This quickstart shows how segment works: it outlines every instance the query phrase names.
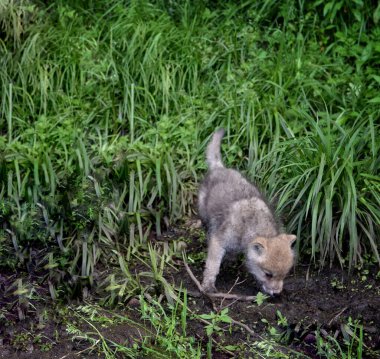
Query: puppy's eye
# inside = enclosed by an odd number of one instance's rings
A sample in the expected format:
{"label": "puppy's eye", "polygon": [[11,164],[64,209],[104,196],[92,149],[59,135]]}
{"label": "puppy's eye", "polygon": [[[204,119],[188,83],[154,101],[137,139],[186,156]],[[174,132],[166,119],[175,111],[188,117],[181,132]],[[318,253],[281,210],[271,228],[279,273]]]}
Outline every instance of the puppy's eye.
{"label": "puppy's eye", "polygon": [[264,272],[266,277],[269,279],[273,277],[273,274],[270,272]]}

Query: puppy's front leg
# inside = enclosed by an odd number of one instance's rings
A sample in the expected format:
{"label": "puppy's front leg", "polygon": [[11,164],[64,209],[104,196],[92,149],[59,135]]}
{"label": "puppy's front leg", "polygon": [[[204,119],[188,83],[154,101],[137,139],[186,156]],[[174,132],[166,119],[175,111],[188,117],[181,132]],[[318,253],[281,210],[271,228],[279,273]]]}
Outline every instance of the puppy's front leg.
{"label": "puppy's front leg", "polygon": [[218,239],[214,234],[210,238],[208,248],[208,253],[203,278],[202,287],[205,292],[215,292],[216,290],[215,285],[215,281],[218,274],[223,257],[225,253],[225,248],[222,247]]}

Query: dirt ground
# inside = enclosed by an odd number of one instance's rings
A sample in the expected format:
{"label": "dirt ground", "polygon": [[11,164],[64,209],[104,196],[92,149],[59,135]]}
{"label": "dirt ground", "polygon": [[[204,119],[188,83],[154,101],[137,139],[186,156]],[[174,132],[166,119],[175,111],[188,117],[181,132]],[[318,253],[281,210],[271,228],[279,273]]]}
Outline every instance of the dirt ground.
{"label": "dirt ground", "polygon": [[[283,293],[279,296],[267,298],[259,307],[256,303],[216,299],[212,301],[200,295],[178,256],[177,261],[177,269],[166,273],[167,280],[179,287],[181,285],[189,290],[189,308],[198,313],[210,313],[214,308],[221,309],[228,307],[230,317],[249,326],[259,337],[249,337],[253,342],[274,327],[281,336],[283,346],[312,358],[318,358],[316,346],[316,329],[324,336],[332,336],[341,342],[346,337],[351,338],[353,326],[347,324],[356,320],[363,324],[365,345],[363,358],[380,358],[380,288],[379,267],[370,266],[354,270],[350,276],[339,268],[335,267],[317,271],[309,265],[300,262],[286,280]],[[81,340],[72,340],[58,314],[56,318],[50,315],[48,320],[40,319],[49,304],[47,299],[44,305],[39,301],[23,321],[19,320],[17,305],[2,300],[0,293],[0,358],[40,358],[92,358],[102,357],[94,353],[88,354],[85,349],[89,347],[88,342]],[[255,295],[260,289],[254,279],[247,273],[241,260],[223,263],[216,285],[220,292],[229,292],[233,286],[232,292],[236,294]],[[102,333],[105,337],[120,343],[131,343],[135,340],[141,340],[142,331],[123,323],[105,329]],[[199,253],[205,253],[205,243],[195,239],[188,248],[189,264],[195,276],[202,279],[203,258],[191,261]],[[223,343],[230,345],[247,343],[247,332],[233,325],[233,330],[223,336]],[[207,339],[203,326],[198,320],[188,320],[189,334],[206,345]],[[137,301],[132,300],[126,307],[126,312],[138,322]],[[231,354],[215,350],[213,358],[243,357],[245,353]],[[2,274],[0,278],[0,291],[4,291],[9,280],[9,275]],[[23,333],[20,343],[15,342],[15,333]],[[185,235],[174,231],[169,237],[182,237]],[[39,342],[35,336],[28,338],[30,332],[39,333]],[[49,296],[45,291],[44,296]]]}
{"label": "dirt ground", "polygon": [[[312,271],[307,265],[298,265],[297,269],[287,278],[283,292],[279,296],[269,298],[260,306],[241,301],[234,302],[229,308],[229,315],[236,320],[246,324],[256,332],[261,333],[268,329],[268,325],[278,326],[279,318],[278,311],[286,320],[287,324],[279,329],[283,336],[283,343],[293,349],[314,358],[318,358],[315,347],[316,341],[315,330],[318,329],[327,335],[336,336],[339,341],[343,339],[349,318],[353,321],[357,318],[364,326],[364,342],[370,350],[362,357],[373,358],[380,358],[380,285],[379,280],[375,280],[375,270],[369,273],[367,278],[364,282],[356,275],[349,276],[341,270],[337,268],[320,271]],[[224,265],[216,283],[218,291],[227,293],[234,285],[233,293],[245,295],[255,295],[260,289],[254,279],[245,273],[244,268],[232,269]],[[195,306],[199,312],[210,312],[213,307],[208,298],[197,298]],[[185,282],[185,286],[191,290],[196,292],[196,286],[183,270],[179,276]],[[222,308],[230,304],[231,300],[213,299],[214,307]],[[202,270],[192,268],[197,278],[202,278]],[[234,286],[235,282],[238,276],[241,283]],[[244,340],[237,335],[237,341]]]}
{"label": "dirt ground", "polygon": [[[379,267],[373,264],[354,269],[350,274],[336,265],[319,270],[300,258],[298,263],[286,279],[283,292],[279,296],[271,297],[260,306],[240,301],[234,302],[230,307],[231,301],[221,300],[213,300],[213,305],[208,298],[198,298],[195,305],[200,312],[211,311],[213,307],[220,308],[229,306],[229,315],[236,320],[248,325],[258,333],[263,333],[270,326],[275,326],[282,335],[282,342],[289,348],[313,358],[321,358],[317,355],[316,344],[317,338],[314,332],[318,329],[322,335],[335,337],[339,342],[350,337],[351,332],[348,323],[358,320],[363,326],[365,348],[363,358],[380,358],[380,272]],[[231,291],[236,294],[247,295],[255,295],[261,288],[251,275],[247,273],[242,260],[226,258],[223,263],[216,282],[217,291],[226,293]],[[181,280],[184,286],[191,291],[196,291],[196,286],[190,278],[185,269],[181,269],[174,280],[178,285]],[[192,241],[188,252],[198,253],[206,250],[206,245],[197,241]],[[202,266],[193,266],[192,271],[196,277],[201,280],[203,270]],[[281,316],[287,319],[279,328]],[[241,340],[237,334],[236,341]]]}

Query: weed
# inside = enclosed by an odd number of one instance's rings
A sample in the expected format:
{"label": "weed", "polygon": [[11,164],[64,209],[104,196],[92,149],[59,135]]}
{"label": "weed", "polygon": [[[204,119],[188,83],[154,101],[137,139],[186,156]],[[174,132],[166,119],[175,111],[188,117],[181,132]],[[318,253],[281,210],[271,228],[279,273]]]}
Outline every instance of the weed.
{"label": "weed", "polygon": [[227,323],[227,324],[231,324],[232,322],[231,318],[228,314],[228,308],[224,308],[220,313],[216,313],[212,312],[209,314],[202,314],[198,316],[201,318],[210,321],[210,324],[206,325],[205,327],[206,333],[209,338],[209,340],[207,346],[207,354],[208,358],[212,358],[212,334],[224,331],[224,329],[220,327],[220,324]]}
{"label": "weed", "polygon": [[316,343],[318,354],[328,358],[333,358],[337,357],[344,358],[362,358],[364,345],[363,338],[363,326],[357,321],[353,321],[349,317],[348,323],[341,326],[341,330],[344,340],[343,344],[339,343],[336,336],[328,335],[323,329],[316,331],[316,337],[317,341]]}
{"label": "weed", "polygon": [[332,287],[333,288],[338,290],[342,290],[346,288],[346,286],[342,281],[337,278],[333,278],[335,279],[331,280],[331,283],[330,283]]}
{"label": "weed", "polygon": [[[68,324],[67,329],[68,333],[72,335],[75,340],[84,340],[90,344],[87,351],[98,351],[109,357],[113,357],[116,355],[121,355],[133,358],[138,354],[153,355],[158,358],[163,358],[168,355],[172,357],[185,358],[189,356],[196,358],[200,358],[201,354],[201,349],[196,343],[194,338],[186,335],[186,300],[184,297],[184,306],[181,311],[178,303],[169,309],[170,314],[167,314],[161,304],[156,301],[149,303],[141,296],[140,301],[141,318],[150,324],[146,325],[140,324],[131,319],[126,315],[119,315],[109,313],[105,314],[104,310],[91,306],[84,306],[76,308],[73,313],[80,321],[80,325]],[[128,326],[130,333],[135,327],[138,334],[139,332],[139,337],[133,338],[134,344],[132,345],[118,343],[103,334],[104,328],[119,325],[124,325]],[[86,331],[82,329],[83,324],[87,324],[91,329]],[[181,327],[182,332],[177,331]]]}
{"label": "weed", "polygon": [[261,306],[269,297],[261,292],[258,292],[256,295],[255,301],[258,306]]}

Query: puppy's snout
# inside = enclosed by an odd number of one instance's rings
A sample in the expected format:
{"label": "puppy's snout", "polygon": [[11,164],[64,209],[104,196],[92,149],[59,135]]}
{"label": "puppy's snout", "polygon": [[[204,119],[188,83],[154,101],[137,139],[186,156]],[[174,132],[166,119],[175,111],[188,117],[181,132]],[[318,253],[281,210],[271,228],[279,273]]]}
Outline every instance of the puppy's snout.
{"label": "puppy's snout", "polygon": [[263,286],[264,291],[272,296],[279,295],[282,291],[283,287],[283,283],[282,281],[278,281],[274,282],[274,281],[272,282],[264,283]]}

